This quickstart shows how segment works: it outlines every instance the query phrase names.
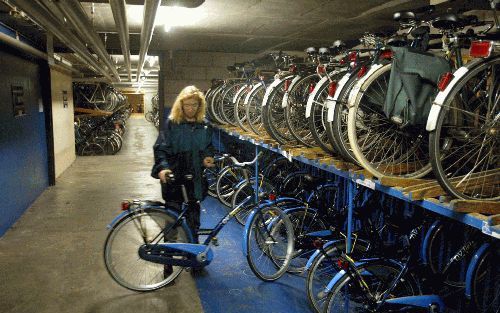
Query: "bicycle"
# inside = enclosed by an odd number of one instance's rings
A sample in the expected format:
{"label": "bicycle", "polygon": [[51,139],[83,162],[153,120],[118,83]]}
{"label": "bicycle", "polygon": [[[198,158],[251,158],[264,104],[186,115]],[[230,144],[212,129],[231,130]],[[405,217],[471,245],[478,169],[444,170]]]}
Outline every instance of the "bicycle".
{"label": "bicycle", "polygon": [[[114,219],[108,226],[110,230],[105,242],[103,255],[106,268],[111,277],[120,285],[133,291],[152,291],[163,287],[175,280],[184,268],[201,268],[208,265],[213,259],[212,244],[217,245],[217,235],[223,228],[241,209],[245,202],[232,210],[218,222],[213,229],[200,229],[197,234],[208,236],[202,244],[193,243],[193,232],[187,224],[185,216],[192,202],[188,197],[186,185],[192,181],[192,175],[185,175],[178,184],[181,188],[183,200],[180,211],[174,208],[157,201],[126,201],[122,203],[123,212]],[[285,272],[280,268],[288,265],[293,248],[293,229],[286,215],[278,208],[271,206],[254,211],[245,231],[245,253],[251,269],[260,278],[266,281],[275,280]],[[270,274],[268,269],[261,269],[260,263],[264,256],[272,261],[274,270]],[[172,184],[176,180],[172,173],[168,178]],[[254,257],[254,246],[257,246],[257,257]]]}

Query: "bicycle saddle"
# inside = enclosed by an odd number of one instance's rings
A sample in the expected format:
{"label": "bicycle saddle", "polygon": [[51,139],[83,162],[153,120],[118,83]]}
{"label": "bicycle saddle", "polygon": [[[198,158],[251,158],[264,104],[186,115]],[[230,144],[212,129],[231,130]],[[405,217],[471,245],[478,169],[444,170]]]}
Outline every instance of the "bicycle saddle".
{"label": "bicycle saddle", "polygon": [[312,54],[316,54],[317,52],[316,48],[314,47],[310,47],[306,49],[306,53],[310,55]]}
{"label": "bicycle saddle", "polygon": [[227,70],[230,71],[235,71],[236,69],[236,67],[234,66],[227,66]]}
{"label": "bicycle saddle", "polygon": [[393,20],[397,22],[405,23],[409,23],[416,20],[415,13],[414,13],[410,11],[404,11],[402,12],[397,12],[393,14]]}
{"label": "bicycle saddle", "polygon": [[432,21],[432,26],[441,30],[450,30],[458,28],[462,28],[468,25],[474,24],[478,22],[477,16],[472,15],[468,16],[463,16],[452,13],[448,13],[438,17]]}
{"label": "bicycle saddle", "polygon": [[386,44],[392,47],[403,47],[408,45],[408,42],[405,36],[401,35],[396,35],[387,40]]}
{"label": "bicycle saddle", "polygon": [[318,53],[321,55],[326,55],[330,54],[330,53],[329,49],[325,47],[321,47],[320,49],[319,47]]}
{"label": "bicycle saddle", "polygon": [[345,42],[341,40],[335,40],[332,45],[331,48],[342,48],[346,46]]}

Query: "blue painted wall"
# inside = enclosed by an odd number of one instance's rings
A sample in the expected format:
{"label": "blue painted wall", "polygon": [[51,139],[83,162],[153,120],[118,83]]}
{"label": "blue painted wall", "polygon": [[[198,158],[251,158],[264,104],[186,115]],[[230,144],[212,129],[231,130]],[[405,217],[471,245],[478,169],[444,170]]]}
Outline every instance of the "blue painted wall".
{"label": "blue painted wall", "polygon": [[[0,237],[6,232],[33,202],[48,186],[48,169],[45,121],[44,113],[39,111],[39,103],[41,103],[40,76],[39,65],[31,61],[19,57],[0,49],[0,193]],[[18,117],[13,117],[11,84],[24,87],[24,100],[28,114]]]}

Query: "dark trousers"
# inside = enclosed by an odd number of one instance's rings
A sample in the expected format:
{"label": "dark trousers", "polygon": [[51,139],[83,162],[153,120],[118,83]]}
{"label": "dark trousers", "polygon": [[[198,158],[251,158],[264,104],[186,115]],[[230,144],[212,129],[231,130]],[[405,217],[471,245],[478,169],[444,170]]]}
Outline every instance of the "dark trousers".
{"label": "dark trousers", "polygon": [[[188,209],[185,216],[187,224],[193,233],[193,238],[195,243],[198,243],[198,237],[197,233],[200,227],[200,201],[189,201],[188,204]],[[171,202],[166,202],[166,206],[170,208],[175,209],[177,213],[181,213],[182,204],[178,202]]]}

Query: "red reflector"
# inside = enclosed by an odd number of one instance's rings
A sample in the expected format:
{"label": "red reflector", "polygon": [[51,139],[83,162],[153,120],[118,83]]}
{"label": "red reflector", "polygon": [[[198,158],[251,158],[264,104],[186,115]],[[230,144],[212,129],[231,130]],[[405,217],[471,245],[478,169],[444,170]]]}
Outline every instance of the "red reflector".
{"label": "red reflector", "polygon": [[318,65],[317,70],[318,73],[321,74],[326,73],[326,69],[324,65]]}
{"label": "red reflector", "polygon": [[349,61],[354,62],[358,61],[357,60],[357,56],[358,58],[357,52],[353,51],[354,52],[350,52],[348,55],[348,57]]}
{"label": "red reflector", "polygon": [[385,50],[381,52],[380,58],[383,59],[391,59],[393,56],[393,51],[391,50]]}
{"label": "red reflector", "polygon": [[328,90],[328,95],[331,97],[333,97],[335,94],[337,86],[337,83],[334,81],[333,81],[329,83]]}
{"label": "red reflector", "polygon": [[342,65],[346,64],[347,60],[346,62],[346,58],[342,58],[339,62],[340,65]]}
{"label": "red reflector", "polygon": [[121,207],[123,211],[128,210],[130,206],[130,202],[126,201],[124,201],[121,203]]}
{"label": "red reflector", "polygon": [[471,43],[470,50],[470,56],[473,57],[478,58],[482,58],[489,57],[489,56],[491,52],[492,43],[489,41],[474,41]]}
{"label": "red reflector", "polygon": [[274,201],[276,200],[276,195],[274,194],[269,194],[269,200]]}
{"label": "red reflector", "polygon": [[295,73],[297,69],[296,65],[294,64],[293,64],[289,67],[289,71],[293,73]]}
{"label": "red reflector", "polygon": [[451,72],[447,72],[447,73],[442,74],[438,83],[438,88],[440,91],[444,91],[448,85],[454,77],[452,73]]}
{"label": "red reflector", "polygon": [[363,67],[362,65],[357,75],[359,79],[360,78],[363,77],[366,73],[367,72],[367,68],[364,64]]}
{"label": "red reflector", "polygon": [[315,84],[311,83],[309,86],[308,92],[309,92],[310,95],[314,90]]}
{"label": "red reflector", "polygon": [[348,262],[339,258],[336,262],[338,267],[339,268],[344,270],[348,269],[348,264],[349,266]]}
{"label": "red reflector", "polygon": [[284,90],[284,91],[288,91],[289,87],[290,87],[291,81],[292,80],[288,79],[286,81],[285,79]]}

